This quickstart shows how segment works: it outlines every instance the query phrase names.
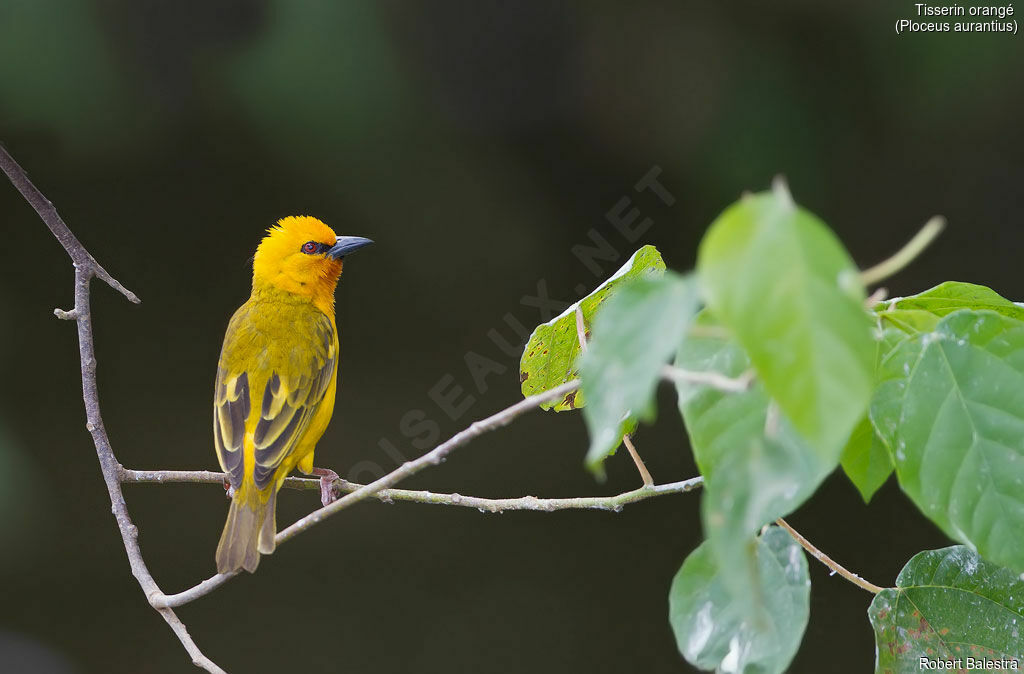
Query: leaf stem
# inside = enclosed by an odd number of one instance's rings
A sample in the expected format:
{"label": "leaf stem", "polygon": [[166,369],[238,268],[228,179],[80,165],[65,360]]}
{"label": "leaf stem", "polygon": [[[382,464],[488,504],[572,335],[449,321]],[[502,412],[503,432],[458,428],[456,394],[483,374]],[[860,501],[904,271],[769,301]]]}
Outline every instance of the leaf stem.
{"label": "leaf stem", "polygon": [[910,241],[891,257],[861,272],[860,279],[864,286],[873,285],[896,274],[908,265],[922,253],[944,229],[947,221],[941,216],[933,216]]}
{"label": "leaf stem", "polygon": [[623,443],[626,447],[641,476],[644,486],[650,486],[654,484],[654,479],[634,446],[630,437],[628,434],[624,434],[622,438]]}
{"label": "leaf stem", "polygon": [[[650,486],[654,484],[653,478],[639,455],[628,434],[625,434],[622,439],[642,479],[644,486]],[[581,354],[586,353],[588,346],[583,312],[581,306],[577,305],[575,311],[575,321],[578,343],[580,348]]]}
{"label": "leaf stem", "polygon": [[577,305],[575,311],[575,322],[579,347],[580,347],[581,353],[585,353],[587,350],[587,343],[586,334],[583,311],[580,305]]}
{"label": "leaf stem", "polygon": [[877,595],[884,589],[866,580],[844,568],[812,544],[803,536],[789,525],[783,518],[776,519],[776,524],[783,528],[809,553],[824,565],[850,582],[867,591]]}
{"label": "leaf stem", "polygon": [[734,378],[712,371],[689,371],[670,365],[665,365],[662,371],[662,377],[667,380],[708,386],[715,389],[726,392],[744,392],[750,387],[755,375],[754,370],[749,370],[738,377]]}

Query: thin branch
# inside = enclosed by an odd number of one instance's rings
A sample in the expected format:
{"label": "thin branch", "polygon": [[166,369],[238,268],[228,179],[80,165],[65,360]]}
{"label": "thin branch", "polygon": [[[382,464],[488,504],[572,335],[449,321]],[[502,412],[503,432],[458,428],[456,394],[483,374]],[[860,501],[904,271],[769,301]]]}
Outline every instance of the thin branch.
{"label": "thin branch", "polygon": [[[619,512],[626,505],[663,495],[689,492],[703,485],[703,478],[699,476],[687,480],[659,485],[650,485],[608,497],[541,498],[530,496],[515,498],[497,499],[399,489],[383,489],[371,495],[379,500],[388,503],[400,501],[424,504],[474,508],[481,512],[498,513],[509,511],[532,511],[551,512],[560,510],[583,509]],[[142,483],[208,483],[221,484],[225,476],[221,473],[206,471],[143,471],[123,470],[123,481]],[[157,598],[159,606],[174,607],[182,606],[210,593],[232,578],[234,574],[217,574],[182,592]],[[303,478],[288,478],[283,485],[288,488],[319,491],[319,480]],[[350,493],[366,487],[339,479],[334,486],[339,493]]]}
{"label": "thin branch", "polygon": [[726,392],[742,392],[748,390],[754,378],[754,371],[750,370],[735,378],[711,371],[689,371],[670,365],[665,365],[662,371],[663,378],[671,381],[702,385],[708,386]]}
{"label": "thin branch", "polygon": [[155,598],[156,605],[170,609],[184,605],[211,593],[239,573],[241,572],[237,570],[226,574],[216,574],[192,587],[176,594],[166,595],[162,594]]}
{"label": "thin branch", "polygon": [[[87,421],[86,426],[92,437],[116,521],[121,535],[132,572],[151,603],[154,597],[162,596],[162,592],[145,565],[138,542],[138,530],[131,520],[122,494],[119,476],[120,466],[113,452],[101,417],[96,378],[96,362],[93,339],[90,303],[90,281],[93,276],[98,277],[136,303],[140,300],[107,273],[88,252],[66,226],[53,206],[29,180],[25,173],[4,148],[0,145],[0,167],[17,189],[32,206],[70,256],[75,266],[74,295],[74,308],[67,312],[57,311],[59,317],[76,321],[78,330],[83,396]],[[225,674],[223,670],[204,655],[195,644],[185,626],[170,608],[157,608],[159,612],[183,645],[195,665],[215,674]]]}
{"label": "thin branch", "polygon": [[779,518],[775,522],[785,530],[808,552],[819,561],[836,573],[857,586],[874,594],[878,594],[884,589],[866,580],[844,568],[812,544],[783,519]]}
{"label": "thin branch", "polygon": [[69,255],[76,268],[86,269],[90,275],[96,276],[122,294],[133,303],[140,304],[140,299],[116,280],[97,262],[65,224],[53,205],[34,185],[28,178],[24,170],[0,144],[0,167],[12,183],[29,203]]}
{"label": "thin branch", "polygon": [[[401,502],[474,508],[482,512],[495,513],[510,511],[535,511],[550,512],[560,510],[581,509],[617,511],[623,506],[657,496],[688,492],[700,486],[703,480],[700,476],[691,479],[660,485],[649,485],[613,496],[552,498],[529,496],[510,498],[486,498],[462,495],[457,493],[438,493],[420,490],[382,489],[372,496],[383,503]],[[227,474],[210,471],[146,471],[122,469],[121,474],[123,483],[157,483],[162,484],[177,483],[222,484]],[[304,491],[318,491],[320,487],[319,479],[293,477],[287,479],[282,487]],[[332,485],[338,496],[356,491],[366,486],[340,479]]]}
{"label": "thin branch", "polygon": [[[121,467],[119,473],[120,481],[128,483],[184,483],[207,484],[224,484],[227,480],[227,473],[203,470],[192,471],[182,470],[134,470]],[[319,479],[312,479],[288,477],[283,486],[296,489],[319,489]],[[306,487],[306,482],[313,486]]]}
{"label": "thin branch", "polygon": [[[548,512],[573,509],[586,509],[618,512],[626,505],[663,495],[689,492],[703,485],[703,478],[699,476],[690,479],[661,485],[646,485],[638,489],[607,497],[542,498],[527,496],[517,498],[495,499],[425,491],[396,489],[384,489],[372,495],[384,503],[401,502],[474,508],[481,512],[494,513],[509,511],[535,511]],[[223,473],[208,471],[147,471],[121,469],[121,479],[126,483],[199,483],[222,484],[227,476]],[[869,582],[844,568],[812,544],[781,518],[775,522],[784,529],[813,556],[842,577],[864,589],[877,594],[882,588]],[[219,574],[179,594],[163,596],[161,605],[177,607],[207,594],[230,578]],[[319,479],[291,477],[286,479],[284,487],[298,490],[319,491]],[[338,494],[351,493],[365,486],[339,479],[333,486]]]}
{"label": "thin branch", "polygon": [[896,274],[908,265],[924,251],[944,229],[946,222],[942,216],[933,216],[910,241],[891,257],[861,272],[860,279],[864,286],[873,285]]}
{"label": "thin branch", "polygon": [[[475,508],[481,512],[496,513],[511,511],[535,511],[548,512],[573,509],[586,509],[618,512],[626,505],[664,495],[688,492],[703,486],[703,478],[699,476],[686,480],[660,485],[649,485],[613,496],[599,497],[543,498],[528,496],[516,498],[496,499],[423,491],[396,489],[383,489],[372,496],[385,503],[400,501],[423,504]],[[139,483],[198,483],[223,484],[226,474],[210,471],[148,471],[123,469],[120,476],[124,482]],[[813,556],[835,572],[860,587],[876,594],[883,589],[847,570],[818,549],[784,520],[780,518],[776,523],[784,529]],[[161,604],[171,607],[180,606],[209,593],[229,578],[218,574],[179,594],[163,596]],[[298,490],[319,491],[319,479],[291,477],[286,479],[284,487]],[[333,486],[339,494],[349,493],[365,486],[339,479]]]}

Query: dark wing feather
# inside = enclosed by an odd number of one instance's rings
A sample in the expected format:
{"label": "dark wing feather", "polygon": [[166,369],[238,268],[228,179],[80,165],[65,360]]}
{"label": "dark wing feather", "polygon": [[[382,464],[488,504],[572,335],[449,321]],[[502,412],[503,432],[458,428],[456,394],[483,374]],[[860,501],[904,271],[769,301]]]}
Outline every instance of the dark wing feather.
{"label": "dark wing feather", "polygon": [[237,489],[241,484],[244,473],[244,465],[242,448],[245,428],[245,422],[251,410],[248,375],[245,371],[235,376],[229,375],[223,368],[218,367],[215,389],[214,412],[214,434],[216,450],[221,467],[229,476],[230,483]]}

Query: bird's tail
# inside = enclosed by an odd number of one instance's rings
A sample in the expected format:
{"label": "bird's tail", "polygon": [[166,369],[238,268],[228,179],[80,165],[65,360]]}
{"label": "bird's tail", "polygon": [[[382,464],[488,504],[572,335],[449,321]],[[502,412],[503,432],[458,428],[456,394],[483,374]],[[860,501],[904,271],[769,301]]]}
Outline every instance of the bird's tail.
{"label": "bird's tail", "polygon": [[242,568],[251,573],[255,571],[260,559],[260,554],[270,554],[275,550],[276,520],[276,500],[277,490],[271,485],[269,497],[264,501],[261,494],[254,489],[246,489],[242,487],[234,496],[229,510],[228,517],[216,553],[217,573],[230,573]]}

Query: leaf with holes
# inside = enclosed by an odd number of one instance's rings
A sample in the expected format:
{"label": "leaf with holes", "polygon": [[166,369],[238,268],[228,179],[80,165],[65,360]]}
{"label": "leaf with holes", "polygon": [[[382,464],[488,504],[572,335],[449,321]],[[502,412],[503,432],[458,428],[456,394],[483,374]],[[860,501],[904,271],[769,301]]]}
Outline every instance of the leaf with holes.
{"label": "leaf with holes", "polygon": [[932,663],[943,661],[953,663],[942,668],[955,671],[1017,670],[1024,666],[1024,582],[1017,573],[986,561],[964,546],[953,546],[944,549],[921,552],[911,559],[898,576],[895,588],[885,589],[874,598],[868,612],[876,635],[876,674],[919,674],[922,660]]}
{"label": "leaf with holes", "polygon": [[[658,250],[653,245],[646,245],[635,252],[617,272],[587,296],[572,305],[557,317],[536,327],[528,340],[520,364],[520,377],[522,393],[525,397],[547,391],[579,376],[577,358],[581,352],[577,334],[575,310],[578,305],[583,313],[584,325],[589,328],[599,307],[623,285],[637,279],[657,277],[664,273],[666,267]],[[584,407],[584,401],[581,395],[574,391],[559,400],[542,404],[542,409],[559,412]]]}
{"label": "leaf with holes", "polygon": [[917,295],[904,298],[895,298],[879,303],[875,308],[876,314],[883,327],[893,326],[908,334],[931,331],[944,316],[962,309],[979,310],[988,310],[1024,321],[1024,307],[1002,297],[988,287],[969,283],[948,281]]}
{"label": "leaf with holes", "polygon": [[747,352],[765,388],[799,432],[826,461],[838,457],[855,425],[862,419],[872,392],[872,364],[873,346],[870,321],[863,308],[864,293],[856,267],[836,237],[816,216],[794,205],[784,186],[771,192],[748,196],[726,209],[712,225],[699,248],[697,269],[702,291],[710,309]]}
{"label": "leaf with holes", "polygon": [[617,449],[624,433],[639,420],[650,422],[654,417],[654,394],[663,368],[678,348],[697,309],[696,293],[691,280],[667,271],[660,279],[636,281],[621,289],[598,314],[594,323],[593,339],[581,361],[581,388],[588,402],[583,411],[591,439],[585,465],[599,477],[603,478],[603,461]]}
{"label": "leaf with holes", "polygon": [[922,333],[903,342],[886,358],[882,366],[882,380],[872,404],[871,415],[875,427],[892,452],[900,485],[925,515],[956,540],[972,546],[988,560],[1024,572],[1024,322],[988,311],[957,311],[940,320],[932,332]]}
{"label": "leaf with holes", "polygon": [[688,662],[701,669],[725,672],[755,672],[770,674],[785,671],[799,647],[808,620],[810,583],[805,555],[799,545],[785,532],[774,525],[756,540],[754,554],[759,582],[756,591],[762,595],[762,611],[751,614],[749,602],[737,602],[722,582],[721,571],[706,541],[689,555],[672,582],[669,597],[669,620],[680,652]]}

